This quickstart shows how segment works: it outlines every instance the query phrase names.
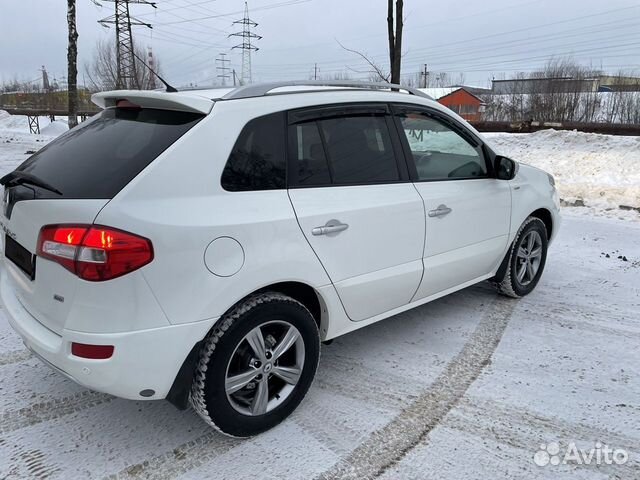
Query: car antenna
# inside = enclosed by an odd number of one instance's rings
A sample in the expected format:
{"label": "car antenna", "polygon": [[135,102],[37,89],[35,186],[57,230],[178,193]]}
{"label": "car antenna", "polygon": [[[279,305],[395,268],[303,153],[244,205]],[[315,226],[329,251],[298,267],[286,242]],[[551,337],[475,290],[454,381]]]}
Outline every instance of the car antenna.
{"label": "car antenna", "polygon": [[164,84],[166,88],[166,92],[178,92],[178,90],[174,87],[169,84],[156,72],[136,54],[132,52],[135,58],[139,60],[143,65]]}

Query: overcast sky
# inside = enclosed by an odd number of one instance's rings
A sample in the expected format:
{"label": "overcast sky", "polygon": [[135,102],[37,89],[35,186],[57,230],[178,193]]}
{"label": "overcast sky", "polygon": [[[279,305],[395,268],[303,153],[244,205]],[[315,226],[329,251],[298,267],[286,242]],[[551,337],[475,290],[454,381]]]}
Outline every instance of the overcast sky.
{"label": "overcast sky", "polygon": [[[488,86],[489,79],[518,71],[530,71],[542,65],[551,56],[571,55],[582,63],[607,70],[632,69],[640,71],[640,0],[516,0],[446,1],[405,0],[405,32],[403,48],[403,76],[415,75],[426,62],[431,73],[446,72],[455,77],[464,72],[466,85]],[[317,62],[320,76],[345,72],[355,79],[368,78],[368,67],[357,55],[345,51],[338,43],[363,52],[387,69],[386,0],[249,0],[250,18],[260,24],[254,32],[264,37],[255,43],[261,49],[252,56],[254,81],[302,78],[310,78]],[[134,27],[134,41],[137,45],[152,46],[154,54],[161,62],[163,74],[175,85],[210,85],[216,80],[215,57],[225,51],[233,66],[240,72],[240,51],[230,49],[241,40],[227,35],[240,29],[231,22],[241,18],[244,2],[239,0],[157,0],[157,10],[148,5],[131,5],[132,15],[153,25],[153,29]],[[58,80],[66,76],[66,2],[62,0],[3,0],[0,15],[0,81],[13,79],[36,80],[42,65]],[[98,25],[97,20],[113,14],[114,3],[102,2],[102,7],[95,6],[90,0],[78,0],[79,78],[81,84],[84,67],[91,59],[98,39],[115,40],[115,31]]]}

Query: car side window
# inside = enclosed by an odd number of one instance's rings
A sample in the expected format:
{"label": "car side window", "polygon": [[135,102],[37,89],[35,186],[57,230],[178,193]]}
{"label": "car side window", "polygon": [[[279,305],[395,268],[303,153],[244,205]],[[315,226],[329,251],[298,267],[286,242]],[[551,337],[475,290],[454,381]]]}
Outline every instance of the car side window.
{"label": "car side window", "polygon": [[398,181],[400,177],[389,130],[384,116],[376,115],[369,116],[347,116],[322,120],[318,122],[324,141],[331,172],[333,184],[346,184],[379,183],[391,181]]}
{"label": "car side window", "polygon": [[441,180],[481,178],[488,176],[486,163],[480,147],[471,143],[467,139],[450,127],[434,118],[423,113],[403,113],[398,115],[415,163],[418,180]]}
{"label": "car side window", "polygon": [[327,185],[331,183],[331,178],[323,144],[317,122],[313,121],[310,122],[289,126],[290,146],[290,150],[289,157],[293,163],[297,177],[297,184],[301,186],[323,185]]}
{"label": "car side window", "polygon": [[294,169],[293,176],[298,175],[293,186],[332,185],[355,185],[373,183],[395,182],[400,179],[397,162],[385,115],[353,115],[319,119],[289,126],[289,157]]}
{"label": "car side window", "polygon": [[280,112],[256,118],[247,123],[240,134],[228,159],[222,174],[221,183],[224,189],[230,191],[243,191],[284,189],[286,185],[286,169],[284,123],[284,113]]}

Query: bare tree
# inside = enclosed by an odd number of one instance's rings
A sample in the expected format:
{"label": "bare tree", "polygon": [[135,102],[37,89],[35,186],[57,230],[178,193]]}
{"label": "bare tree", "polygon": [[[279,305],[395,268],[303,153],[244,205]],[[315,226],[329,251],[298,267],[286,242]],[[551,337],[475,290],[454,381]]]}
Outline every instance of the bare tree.
{"label": "bare tree", "polygon": [[[97,42],[93,60],[90,64],[85,65],[85,72],[88,79],[91,90],[100,91],[116,89],[117,79],[117,55],[114,43],[101,40]],[[142,62],[138,62],[135,70],[137,78],[137,84],[143,89],[152,89],[154,84],[152,80],[153,74]],[[145,58],[144,48],[135,46],[135,54],[141,58]],[[161,75],[160,68],[160,61],[155,57],[154,70]]]}
{"label": "bare tree", "polygon": [[388,33],[390,68],[390,77],[391,83],[400,84],[401,69],[402,49],[403,17],[403,0],[395,0],[395,18],[394,15],[394,0],[388,0],[387,27]]}
{"label": "bare tree", "polygon": [[[389,54],[390,63],[389,68],[390,70],[388,74],[383,67],[369,58],[366,54],[351,48],[347,48],[338,41],[338,44],[344,49],[359,56],[368,63],[371,69],[369,72],[369,80],[374,81],[381,81],[399,84],[401,76],[402,43],[403,23],[403,0],[395,0],[395,12],[394,9],[394,0],[388,0],[387,26],[388,32]],[[351,70],[357,73],[363,73],[352,69]]]}
{"label": "bare tree", "polygon": [[383,67],[382,67],[375,62],[369,59],[367,55],[354,49],[346,47],[338,41],[338,44],[344,49],[349,52],[354,53],[359,56],[368,63],[371,68],[369,79],[371,81],[377,81],[390,82],[390,74],[384,71]]}
{"label": "bare tree", "polygon": [[77,125],[78,100],[77,83],[77,43],[78,35],[76,25],[76,0],[67,0],[68,6],[67,14],[68,34],[68,50],[67,54],[68,70],[68,86],[67,90],[68,98],[68,125],[70,129]]}

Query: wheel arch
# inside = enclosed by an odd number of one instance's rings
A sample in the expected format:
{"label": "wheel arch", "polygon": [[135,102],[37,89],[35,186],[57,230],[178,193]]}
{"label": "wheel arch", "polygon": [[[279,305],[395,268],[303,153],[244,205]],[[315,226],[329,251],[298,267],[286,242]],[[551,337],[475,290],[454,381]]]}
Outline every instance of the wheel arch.
{"label": "wheel arch", "polygon": [[545,208],[540,208],[535,210],[525,217],[516,230],[504,256],[494,276],[491,280],[492,282],[497,278],[501,278],[505,273],[508,266],[512,247],[515,237],[517,233],[528,218],[532,217],[540,219],[544,223],[547,233],[547,238],[550,239],[553,231],[553,218],[551,212]]}
{"label": "wheel arch", "polygon": [[[268,291],[281,293],[290,297],[303,304],[313,316],[320,333],[328,321],[328,310],[325,302],[319,292],[311,286],[305,283],[297,281],[283,281],[259,288],[246,295],[229,307],[223,316],[251,296]],[[199,359],[203,339],[195,344],[185,359],[165,399],[182,411],[187,409],[189,404],[189,396],[196,366]],[[210,328],[214,329],[215,324]]]}
{"label": "wheel arch", "polygon": [[553,218],[551,213],[548,209],[544,208],[540,208],[530,213],[528,217],[534,217],[538,218],[543,221],[547,232],[547,238],[551,239],[554,227],[553,222]]}
{"label": "wheel arch", "polygon": [[311,286],[305,283],[297,281],[285,281],[272,284],[261,288],[251,293],[236,303],[236,305],[251,296],[262,292],[273,291],[281,293],[298,301],[306,307],[312,315],[319,330],[323,324],[327,321],[327,307],[319,292]]}

